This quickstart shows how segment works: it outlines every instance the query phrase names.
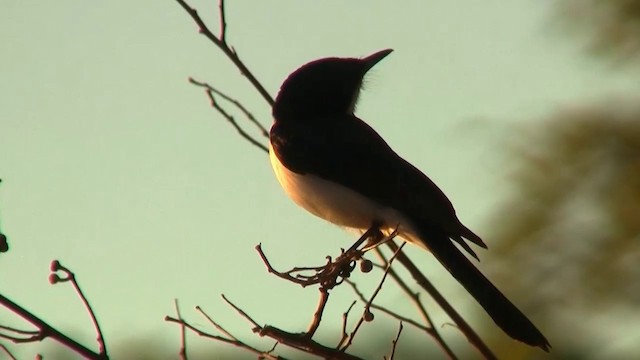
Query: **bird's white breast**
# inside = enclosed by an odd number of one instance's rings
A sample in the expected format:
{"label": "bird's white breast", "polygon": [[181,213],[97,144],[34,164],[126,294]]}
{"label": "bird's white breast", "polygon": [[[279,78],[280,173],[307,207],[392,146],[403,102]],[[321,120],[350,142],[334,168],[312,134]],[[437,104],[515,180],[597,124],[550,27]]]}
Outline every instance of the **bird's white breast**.
{"label": "bird's white breast", "polygon": [[383,222],[386,228],[381,229],[386,233],[392,232],[398,225],[399,235],[410,241],[425,246],[419,240],[411,222],[396,210],[382,205],[346,187],[310,174],[298,174],[287,169],[280,161],[270,146],[269,152],[271,163],[278,181],[289,197],[298,205],[315,215],[336,225],[363,231],[371,227],[374,220]]}

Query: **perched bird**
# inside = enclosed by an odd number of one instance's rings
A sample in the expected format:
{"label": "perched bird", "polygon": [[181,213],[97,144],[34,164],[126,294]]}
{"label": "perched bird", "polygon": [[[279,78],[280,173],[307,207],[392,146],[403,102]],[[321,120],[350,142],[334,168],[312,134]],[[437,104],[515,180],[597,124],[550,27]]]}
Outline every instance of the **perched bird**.
{"label": "perched bird", "polygon": [[477,260],[477,256],[464,239],[486,249],[482,239],[461,223],[449,199],[428,177],[394,152],[379,134],[353,113],[365,74],[376,64],[393,51],[387,48],[364,58],[324,58],[307,63],[294,72],[283,82],[273,107],[274,123],[270,131],[270,160],[278,181],[293,201],[314,215],[340,226],[365,231],[376,222],[386,234],[397,228],[399,236],[432,252],[439,261],[481,305],[500,328],[513,338],[548,351],[551,345],[542,334],[468,259],[454,244],[452,239]]}

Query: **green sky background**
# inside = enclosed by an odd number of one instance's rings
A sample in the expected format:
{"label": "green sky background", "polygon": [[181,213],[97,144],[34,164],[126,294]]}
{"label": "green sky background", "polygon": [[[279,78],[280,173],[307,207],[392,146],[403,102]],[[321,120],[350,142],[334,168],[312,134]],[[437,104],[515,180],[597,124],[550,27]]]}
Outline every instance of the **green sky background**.
{"label": "green sky background", "polygon": [[[178,353],[178,329],[162,319],[173,312],[173,298],[180,298],[184,315],[201,325],[207,325],[191,308],[200,304],[231,330],[251,341],[249,326],[219,300],[222,292],[259,320],[289,329],[304,330],[316,303],[316,294],[268,276],[253,247],[259,242],[277,267],[322,263],[325,255],[335,254],[355,237],[304,212],[287,199],[272,175],[267,157],[241,140],[227,123],[210,108],[203,91],[186,83],[189,76],[209,82],[242,100],[265,125],[271,122],[268,107],[228,60],[199,34],[190,17],[173,1],[31,1],[5,0],[0,5],[0,179],[0,226],[10,239],[10,252],[0,255],[0,292],[90,345],[94,336],[80,303],[67,285],[50,286],[47,281],[49,263],[54,258],[73,269],[98,314],[114,359],[126,343],[141,337],[164,342]],[[273,96],[282,80],[302,63],[324,56],[363,56],[388,47],[396,50],[369,75],[357,113],[383,135],[399,154],[427,173],[450,196],[462,220],[491,243],[488,220],[496,206],[506,195],[508,164],[504,164],[505,141],[518,141],[518,125],[537,121],[560,109],[639,89],[637,81],[584,54],[580,39],[569,37],[554,22],[554,9],[547,1],[512,1],[454,2],[442,0],[393,2],[369,1],[232,0],[227,2],[228,40]],[[416,248],[409,253],[427,269],[456,306],[478,315],[470,320],[476,327],[490,322],[429,256]],[[325,332],[329,334],[354,296],[346,290],[336,291]],[[217,9],[215,1],[191,1],[217,31]],[[16,355],[30,358],[47,345],[9,345]],[[198,340],[192,346],[216,350],[224,345]],[[390,287],[385,301],[400,301],[403,295]],[[0,310],[0,323],[16,323],[11,314]],[[455,338],[456,330],[450,327],[442,332]],[[397,329],[389,328],[389,340]]]}

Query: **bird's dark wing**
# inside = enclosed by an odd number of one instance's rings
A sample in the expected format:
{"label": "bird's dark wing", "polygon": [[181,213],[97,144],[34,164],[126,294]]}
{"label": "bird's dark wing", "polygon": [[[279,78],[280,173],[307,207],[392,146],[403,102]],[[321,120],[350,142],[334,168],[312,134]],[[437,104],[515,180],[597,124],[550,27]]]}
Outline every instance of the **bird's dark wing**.
{"label": "bird's dark wing", "polygon": [[329,127],[325,119],[274,125],[271,131],[271,141],[273,148],[281,162],[289,169],[300,174],[311,173],[324,179],[342,184],[379,203],[397,210],[422,227],[437,230],[460,243],[471,254],[476,257],[471,248],[461,239],[463,237],[481,246],[486,247],[481,239],[459,221],[451,203],[442,191],[425,175],[412,165],[397,155],[373,129],[361,120],[353,116],[344,115],[344,118],[327,120],[332,122]]}

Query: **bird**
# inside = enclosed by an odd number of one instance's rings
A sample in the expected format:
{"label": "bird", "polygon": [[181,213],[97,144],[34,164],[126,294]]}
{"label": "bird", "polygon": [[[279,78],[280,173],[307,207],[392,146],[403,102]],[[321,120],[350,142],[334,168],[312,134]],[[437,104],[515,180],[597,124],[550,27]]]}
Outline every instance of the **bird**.
{"label": "bird", "polygon": [[345,228],[363,232],[376,224],[385,235],[397,230],[398,236],[429,251],[476,300],[503,331],[514,339],[548,352],[551,346],[545,337],[527,317],[492,284],[456,246],[454,242],[476,260],[477,255],[466,241],[483,248],[488,248],[482,239],[460,221],[451,202],[440,188],[422,172],[396,153],[374,129],[354,114],[355,109],[366,73],[394,50],[386,49],[361,58],[327,57],[306,63],[290,74],[283,82],[272,107],[273,124],[269,133],[269,158],[277,180],[288,196],[298,205],[317,217]]}

